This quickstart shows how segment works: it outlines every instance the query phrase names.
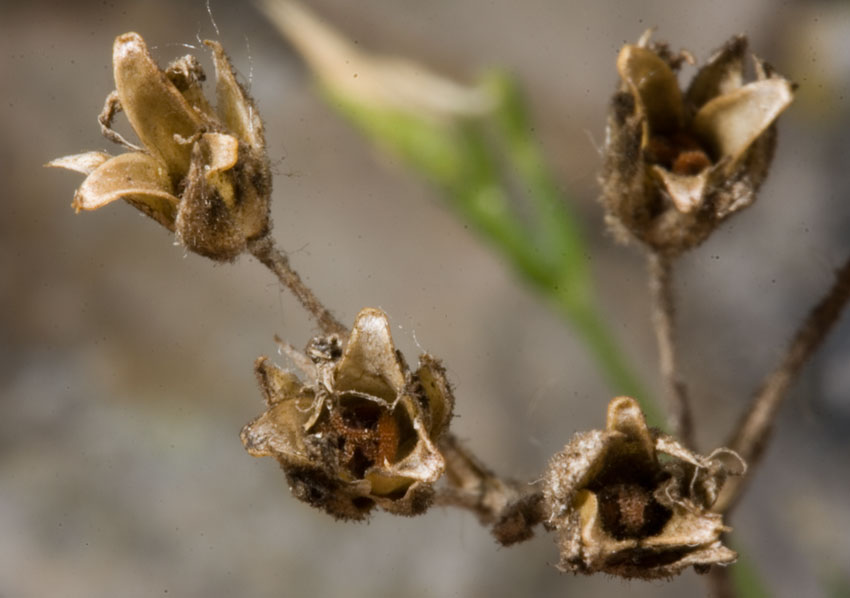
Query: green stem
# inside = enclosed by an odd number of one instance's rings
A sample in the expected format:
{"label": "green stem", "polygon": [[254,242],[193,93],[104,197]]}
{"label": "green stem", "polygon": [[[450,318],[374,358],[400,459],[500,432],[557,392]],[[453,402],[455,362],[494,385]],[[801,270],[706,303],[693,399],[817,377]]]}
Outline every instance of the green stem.
{"label": "green stem", "polygon": [[509,77],[494,75],[488,80],[494,95],[499,98],[499,108],[494,115],[499,128],[502,149],[514,171],[522,183],[534,216],[525,247],[534,247],[538,253],[536,267],[521,267],[528,259],[514,259],[521,271],[549,298],[572,325],[594,358],[615,393],[628,395],[638,400],[650,425],[664,427],[666,419],[632,369],[596,305],[593,295],[593,280],[586,258],[587,252],[577,217],[551,175],[533,132],[533,127],[519,90]]}
{"label": "green stem", "polygon": [[[511,261],[515,269],[530,283],[547,298],[574,328],[583,343],[590,352],[605,378],[615,393],[631,396],[640,403],[649,424],[664,429],[666,420],[631,367],[606,323],[594,305],[591,294],[587,288],[578,289],[573,276],[559,276],[546,267],[526,236],[521,234],[515,224],[498,215],[499,211],[491,209],[478,209],[481,199],[459,200],[456,195],[452,206]],[[494,204],[500,204],[498,188],[487,192]]]}

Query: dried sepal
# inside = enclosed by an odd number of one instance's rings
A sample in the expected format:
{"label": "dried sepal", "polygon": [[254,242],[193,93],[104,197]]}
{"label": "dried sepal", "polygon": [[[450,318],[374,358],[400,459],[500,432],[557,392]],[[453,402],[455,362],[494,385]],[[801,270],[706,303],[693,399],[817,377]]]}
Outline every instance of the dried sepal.
{"label": "dried sepal", "polygon": [[683,61],[692,59],[686,53],[672,54],[665,44],[651,44],[646,34],[637,45],[624,45],[616,62],[621,84],[612,101],[606,134],[605,159],[601,178],[602,196],[610,226],[624,238],[631,234],[658,252],[673,256],[704,241],[725,218],[751,204],[768,171],[775,146],[775,121],[793,100],[793,85],[756,57],[756,82],[742,83],[746,40],[742,35],[732,38],[697,72],[686,92],[679,89],[676,73]]}
{"label": "dried sepal", "polygon": [[251,456],[274,456],[282,466],[296,497],[341,519],[364,519],[376,505],[395,514],[414,515],[423,512],[430,504],[433,483],[442,475],[446,462],[434,443],[447,427],[454,401],[441,364],[434,358],[424,354],[417,372],[411,372],[394,346],[385,313],[368,307],[359,313],[344,349],[336,336],[313,338],[305,353],[293,360],[310,379],[303,384],[295,374],[281,370],[262,358],[257,365],[258,378],[269,409],[242,429],[242,441]]}
{"label": "dried sepal", "polygon": [[674,439],[649,429],[637,403],[629,397],[617,397],[609,403],[606,429],[578,433],[568,445],[551,460],[544,478],[544,497],[548,518],[545,525],[556,532],[561,557],[558,565],[562,570],[587,574],[602,572],[630,578],[652,579],[670,577],[691,566],[725,565],[734,562],[737,554],[721,543],[721,534],[731,530],[723,524],[721,515],[709,510],[727,476],[744,474],[740,458],[734,467],[728,467],[719,456],[733,453],[723,448],[708,457],[696,455]]}
{"label": "dried sepal", "polygon": [[[134,32],[116,37],[113,52],[113,62],[116,91],[109,95],[100,120],[105,137],[133,151],[114,158],[92,152],[53,160],[49,165],[70,169],[89,175],[75,196],[74,208],[89,210],[95,209],[123,198],[176,234],[179,241],[189,250],[219,261],[231,260],[245,250],[247,242],[267,235],[270,229],[269,212],[271,181],[261,121],[252,101],[237,80],[225,53],[217,42],[206,42],[212,51],[216,70],[217,105],[215,110],[204,96],[202,86],[205,76],[196,58],[187,56],[178,59],[162,71],[153,60],[142,37]],[[133,145],[112,129],[112,121],[120,110],[125,113],[143,147]]]}

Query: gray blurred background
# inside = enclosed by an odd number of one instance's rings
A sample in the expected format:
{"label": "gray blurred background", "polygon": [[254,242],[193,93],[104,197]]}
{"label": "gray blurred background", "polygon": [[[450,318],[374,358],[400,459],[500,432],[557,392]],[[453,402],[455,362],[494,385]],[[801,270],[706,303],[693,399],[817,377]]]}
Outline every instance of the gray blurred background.
{"label": "gray blurred background", "polygon": [[[124,204],[75,217],[69,203],[83,176],[40,166],[52,158],[85,150],[121,151],[100,137],[96,117],[112,85],[111,46],[114,36],[133,29],[144,36],[162,65],[208,36],[220,39],[250,87],[267,124],[268,147],[276,175],[273,213],[276,237],[317,293],[348,323],[362,306],[380,306],[390,315],[397,344],[413,362],[421,347],[445,359],[458,400],[454,430],[502,474],[533,479],[576,430],[601,426],[610,392],[568,328],[445,208],[435,192],[392,160],[378,154],[320,101],[301,63],[252,5],[210,0],[218,35],[203,1],[0,3],[0,172],[4,184],[0,247],[0,597],[199,596],[674,596],[707,594],[701,578],[690,572],[666,584],[559,575],[553,539],[545,535],[510,549],[499,548],[469,513],[437,508],[414,520],[378,513],[369,524],[339,524],[293,499],[275,462],[248,457],[238,438],[240,427],[263,409],[251,368],[257,355],[275,355],[274,332],[301,347],[315,331],[294,300],[251,258],[219,266],[183,251],[162,228]],[[748,32],[753,49],[802,86],[794,106],[781,118],[779,154],[759,201],[678,265],[683,368],[695,396],[700,447],[706,452],[722,443],[760,377],[777,362],[797,323],[825,289],[850,250],[850,3],[756,0],[678,1],[322,0],[310,5],[368,49],[412,57],[462,81],[486,67],[503,66],[518,74],[529,99],[540,138],[559,182],[570,191],[586,228],[600,297],[613,328],[647,383],[659,391],[642,256],[636,249],[616,246],[603,232],[595,182],[607,100],[616,82],[614,60],[619,47],[652,26],[676,48],[686,47],[702,60],[733,33]],[[801,378],[783,408],[774,443],[734,521],[736,539],[777,596],[830,595],[850,578],[850,318],[845,318]]]}

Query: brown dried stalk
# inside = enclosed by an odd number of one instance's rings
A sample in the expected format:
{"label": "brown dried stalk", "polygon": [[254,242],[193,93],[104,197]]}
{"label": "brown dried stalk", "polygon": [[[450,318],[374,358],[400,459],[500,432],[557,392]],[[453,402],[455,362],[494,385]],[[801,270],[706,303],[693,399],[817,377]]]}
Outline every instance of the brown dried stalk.
{"label": "brown dried stalk", "polygon": [[446,479],[449,485],[441,489],[435,498],[435,504],[460,507],[471,511],[477,515],[482,524],[493,523],[506,506],[520,495],[518,485],[503,480],[482,463],[479,459],[452,434],[448,433],[441,438],[438,445],[446,461]]}
{"label": "brown dried stalk", "polygon": [[672,434],[679,437],[686,446],[693,448],[693,418],[686,385],[679,375],[678,368],[677,350],[675,340],[675,308],[672,285],[672,259],[655,251],[650,251],[648,255],[649,284],[652,303],[652,319],[657,341],[659,356],[659,367],[663,380],[668,401],[669,421]]}
{"label": "brown dried stalk", "polygon": [[481,524],[487,526],[492,525],[491,532],[500,544],[507,546],[530,539],[534,533],[534,528],[546,518],[546,514],[542,491],[538,488],[539,484],[524,484],[501,478],[486,466],[450,432],[440,438],[438,445],[446,463],[445,485],[440,488],[434,498],[434,504],[463,508],[476,514]]}
{"label": "brown dried stalk", "polygon": [[[737,429],[728,444],[749,464],[750,470],[758,464],[770,439],[777,413],[783,399],[805,363],[815,352],[839,318],[850,297],[850,257],[837,272],[832,287],[811,311],[796,333],[780,365],[766,377],[755,395],[747,412],[741,419]],[[715,511],[728,513],[736,504],[752,475],[730,479],[714,507]]]}
{"label": "brown dried stalk", "polygon": [[289,262],[289,258],[279,250],[274,241],[270,236],[248,242],[248,251],[265,266],[275,274],[280,282],[292,292],[301,304],[315,319],[324,333],[328,335],[336,334],[343,338],[347,338],[349,331],[322,303],[302,280],[297,272],[293,270]]}

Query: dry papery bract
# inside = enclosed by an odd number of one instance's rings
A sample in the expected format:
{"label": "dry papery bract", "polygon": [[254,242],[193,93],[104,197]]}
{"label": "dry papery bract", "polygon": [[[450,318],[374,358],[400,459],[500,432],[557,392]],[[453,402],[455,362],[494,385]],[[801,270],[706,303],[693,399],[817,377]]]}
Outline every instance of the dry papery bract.
{"label": "dry papery bract", "polygon": [[747,39],[742,36],[733,37],[699,69],[685,92],[680,90],[676,74],[684,61],[694,61],[686,51],[674,55],[664,43],[651,43],[648,31],[636,45],[624,45],[616,64],[622,83],[612,99],[607,128],[602,177],[602,199],[610,226],[624,240],[630,233],[659,253],[674,256],[703,242],[724,219],[753,203],[757,191],[767,175],[776,143],[775,119],[792,103],[794,86],[763,61],[754,57],[756,80],[746,84],[742,82]]}
{"label": "dry papery bract", "polygon": [[[196,58],[190,55],[177,59],[163,72],[154,62],[142,37],[136,33],[127,33],[116,37],[113,50],[113,62],[116,90],[108,97],[99,120],[105,137],[132,151],[113,157],[101,152],[89,152],[56,159],[47,165],[78,171],[87,176],[75,195],[73,206],[78,210],[94,210],[119,199],[125,200],[176,234],[179,242],[189,250],[218,261],[231,260],[245,250],[247,242],[267,235],[270,229],[269,210],[271,179],[261,120],[251,98],[240,84],[222,47],[215,41],[203,42],[211,49],[216,71],[216,108],[212,107],[201,90],[205,75]],[[111,128],[113,117],[122,109],[143,146],[133,145]]]}
{"label": "dry papery bract", "polygon": [[566,447],[552,458],[544,478],[544,496],[548,518],[544,525],[556,532],[560,555],[559,569],[576,573],[604,572],[629,578],[668,578],[691,566],[703,572],[709,565],[726,565],[735,562],[736,553],[721,543],[721,534],[732,531],[722,523],[722,515],[709,511],[728,475],[743,475],[746,466],[735,453],[721,448],[708,457],[696,455],[671,437],[648,428],[637,402],[627,397],[617,397],[608,405],[606,429],[578,433]]}
{"label": "dry papery bract", "polygon": [[303,382],[295,374],[272,365],[265,357],[258,360],[255,369],[269,409],[242,429],[242,443],[252,456],[275,456],[285,473],[295,497],[340,519],[364,520],[375,506],[396,514],[415,515],[424,512],[431,505],[432,485],[444,472],[445,462],[435,443],[446,430],[452,415],[454,399],[439,360],[422,353],[418,369],[412,373],[393,344],[386,315],[378,309],[366,308],[359,313],[345,347],[337,335],[314,337],[303,354],[286,345],[282,346],[307,380]]}

